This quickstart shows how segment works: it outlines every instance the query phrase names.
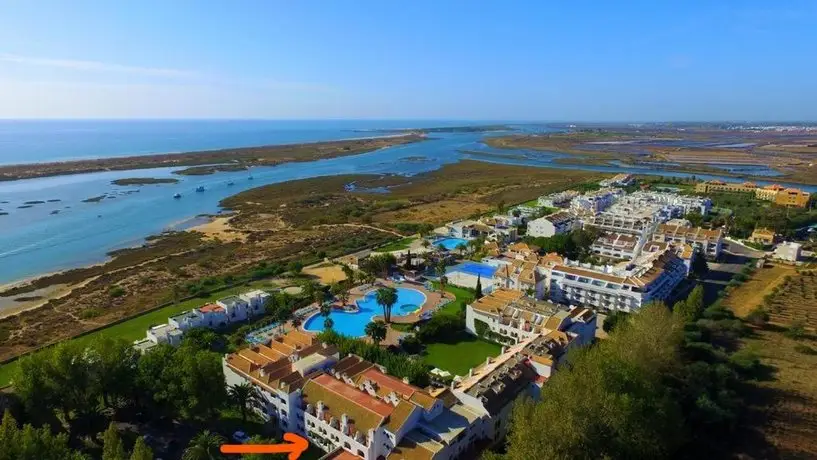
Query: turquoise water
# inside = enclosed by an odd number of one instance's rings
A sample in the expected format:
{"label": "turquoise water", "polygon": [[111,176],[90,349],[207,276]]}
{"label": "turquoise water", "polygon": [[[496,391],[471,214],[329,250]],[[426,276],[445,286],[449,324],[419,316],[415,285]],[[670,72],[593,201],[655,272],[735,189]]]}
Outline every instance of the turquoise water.
{"label": "turquoise water", "polygon": [[467,240],[460,238],[444,238],[433,241],[434,247],[441,245],[448,250],[454,250],[461,244],[467,244]]}
{"label": "turquoise water", "polygon": [[451,273],[457,271],[477,276],[478,275],[485,279],[491,279],[498,268],[491,265],[474,262],[464,262],[462,263],[448,268],[447,272]]}
{"label": "turquoise water", "polygon": [[[338,311],[332,311],[329,316],[334,322],[333,329],[342,334],[356,337],[365,335],[364,329],[374,315],[382,315],[382,307],[376,302],[375,291],[370,291],[364,298],[357,301],[359,311],[354,313]],[[392,309],[392,317],[405,316],[421,308],[427,297],[421,292],[415,289],[397,287],[398,300]],[[308,319],[303,326],[305,330],[318,332],[323,330],[324,317],[318,314]]]}
{"label": "turquoise water", "polygon": [[[663,171],[659,169],[637,170],[623,166],[563,165],[552,161],[565,155],[550,152],[493,149],[483,143],[484,133],[434,133],[427,141],[383,149],[365,154],[308,162],[253,168],[251,182],[246,172],[228,172],[205,176],[175,176],[173,167],[134,171],[114,171],[14,181],[0,182],[0,284],[54,271],[103,262],[109,251],[142,244],[145,237],[170,229],[179,229],[197,221],[197,215],[219,213],[221,199],[251,188],[298,179],[345,174],[397,174],[409,176],[426,172],[466,159],[495,163],[566,169],[582,169],[612,173],[631,172],[687,178],[690,174]],[[63,159],[219,148],[223,147],[326,140],[382,134],[380,130],[413,127],[468,124],[463,122],[415,121],[304,121],[296,122],[216,121],[186,122],[180,121],[120,122],[28,122],[0,121],[0,163],[31,162]],[[132,187],[113,186],[111,180],[128,177],[176,177],[180,183]],[[739,183],[742,179],[710,175],[696,175],[703,180],[716,179]],[[538,125],[517,125],[527,132],[548,129]],[[99,202],[86,203],[82,200],[103,195],[107,197]],[[814,186],[797,186],[812,192],[817,191]],[[194,193],[198,186],[206,188],[204,193]],[[172,199],[175,193],[181,193],[182,199]],[[25,201],[44,201],[31,206]],[[770,182],[756,181],[763,186]],[[480,151],[491,155],[479,156]]]}

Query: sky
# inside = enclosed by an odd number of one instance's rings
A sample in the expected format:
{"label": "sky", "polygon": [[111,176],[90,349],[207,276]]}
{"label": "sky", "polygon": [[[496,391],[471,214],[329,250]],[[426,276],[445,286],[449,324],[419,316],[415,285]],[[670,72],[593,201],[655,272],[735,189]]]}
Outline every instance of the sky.
{"label": "sky", "polygon": [[144,0],[128,2],[71,0],[0,0],[0,118],[109,118],[428,119],[566,121],[817,120],[817,1],[701,1],[691,0],[643,1],[424,1],[284,1]]}

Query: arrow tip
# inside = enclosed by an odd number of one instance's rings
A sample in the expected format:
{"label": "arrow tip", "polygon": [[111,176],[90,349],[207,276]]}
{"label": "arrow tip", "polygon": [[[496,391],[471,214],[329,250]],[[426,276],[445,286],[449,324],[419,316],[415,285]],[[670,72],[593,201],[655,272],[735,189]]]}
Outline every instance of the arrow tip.
{"label": "arrow tip", "polygon": [[308,441],[304,438],[294,433],[287,432],[283,434],[283,439],[291,444],[291,451],[288,456],[288,460],[296,460],[308,449],[309,445]]}

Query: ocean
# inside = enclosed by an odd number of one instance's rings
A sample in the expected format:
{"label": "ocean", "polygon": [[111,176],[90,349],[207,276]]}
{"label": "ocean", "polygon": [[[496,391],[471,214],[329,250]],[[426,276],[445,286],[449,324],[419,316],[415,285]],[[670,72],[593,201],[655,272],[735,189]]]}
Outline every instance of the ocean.
{"label": "ocean", "polygon": [[[199,215],[219,213],[219,200],[251,188],[295,179],[346,174],[418,174],[466,159],[498,163],[569,169],[583,169],[608,172],[632,172],[684,177],[689,174],[652,170],[634,170],[623,166],[565,165],[552,162],[563,155],[551,152],[492,149],[482,142],[484,137],[497,133],[433,133],[427,141],[383,149],[359,155],[307,162],[253,168],[251,181],[247,172],[226,172],[205,176],[180,176],[171,174],[176,168],[162,168],[132,171],[114,171],[0,182],[0,285],[38,275],[104,261],[111,250],[140,245],[146,237],[163,231],[188,227]],[[227,148],[231,147],[331,140],[383,134],[380,130],[419,127],[462,126],[464,121],[419,121],[97,121],[0,122],[0,162],[8,163],[58,161],[70,159]],[[141,186],[115,186],[110,181],[129,177],[175,177],[179,183]],[[526,131],[547,131],[542,125],[517,126]],[[696,175],[703,179],[737,180],[727,177]],[[92,203],[84,200],[104,197]],[[177,193],[183,195],[179,200],[172,197]],[[194,192],[199,187],[204,187],[205,192]],[[817,187],[802,187],[814,192]]]}

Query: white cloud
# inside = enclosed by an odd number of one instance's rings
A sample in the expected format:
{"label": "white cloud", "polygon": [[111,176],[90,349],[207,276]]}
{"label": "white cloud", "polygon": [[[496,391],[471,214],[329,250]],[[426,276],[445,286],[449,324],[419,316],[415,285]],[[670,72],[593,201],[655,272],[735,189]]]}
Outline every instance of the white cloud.
{"label": "white cloud", "polygon": [[45,58],[19,55],[7,53],[0,53],[0,61],[26,65],[49,67],[84,71],[118,73],[158,77],[187,78],[198,76],[195,72],[176,69],[133,66],[84,60]]}

